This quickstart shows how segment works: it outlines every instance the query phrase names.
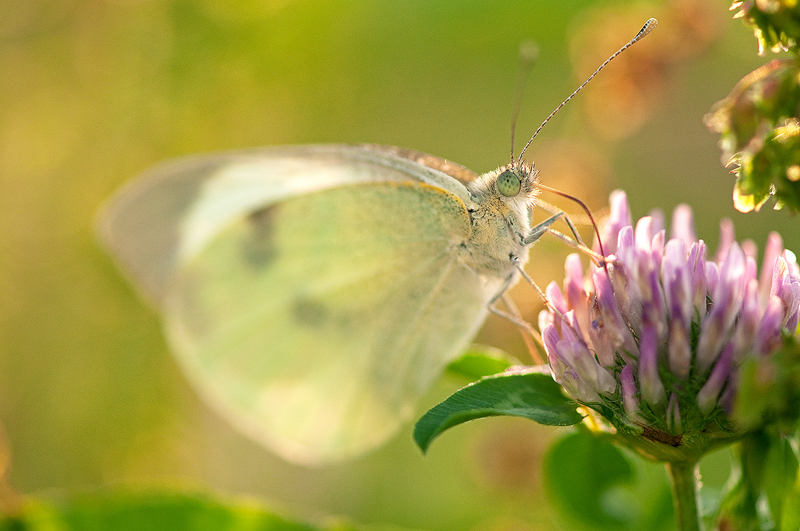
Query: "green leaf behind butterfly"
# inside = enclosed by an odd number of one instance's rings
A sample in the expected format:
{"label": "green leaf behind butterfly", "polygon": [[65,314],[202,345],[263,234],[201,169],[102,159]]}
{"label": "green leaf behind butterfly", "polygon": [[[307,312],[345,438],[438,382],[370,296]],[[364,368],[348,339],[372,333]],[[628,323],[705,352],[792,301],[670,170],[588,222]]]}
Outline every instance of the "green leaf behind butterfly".
{"label": "green leaf behind butterfly", "polygon": [[531,372],[522,374],[518,373],[505,373],[484,378],[461,389],[427,412],[416,424],[413,436],[418,446],[425,452],[434,438],[447,429],[467,421],[479,418],[493,416],[515,416],[527,418],[546,425],[561,426],[573,425],[581,421],[582,417],[576,410],[578,404],[564,395],[560,387],[549,375]]}
{"label": "green leaf behind butterfly", "polygon": [[447,373],[456,376],[464,378],[470,381],[474,381],[484,377],[501,373],[517,362],[508,354],[498,349],[480,345],[474,345],[460,357],[449,364],[446,369]]}

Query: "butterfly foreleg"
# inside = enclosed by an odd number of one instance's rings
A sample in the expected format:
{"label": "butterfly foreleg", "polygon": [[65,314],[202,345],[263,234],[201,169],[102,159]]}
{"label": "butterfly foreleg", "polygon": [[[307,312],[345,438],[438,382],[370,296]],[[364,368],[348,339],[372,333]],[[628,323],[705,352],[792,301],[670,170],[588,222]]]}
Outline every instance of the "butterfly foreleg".
{"label": "butterfly foreleg", "polygon": [[[589,256],[599,263],[603,261],[604,257],[587,246],[583,241],[575,225],[564,211],[559,211],[533,227],[527,237],[523,240],[526,245],[533,243],[539,239],[545,233],[549,233],[557,237],[563,241],[569,246],[578,250]],[[563,219],[569,228],[572,237],[552,228],[552,224],[560,218]]]}
{"label": "butterfly foreleg", "polygon": [[550,228],[553,223],[562,217],[566,218],[566,214],[562,211],[559,211],[543,221],[532,227],[528,235],[523,239],[522,243],[527,246],[537,241],[542,235],[551,230]]}

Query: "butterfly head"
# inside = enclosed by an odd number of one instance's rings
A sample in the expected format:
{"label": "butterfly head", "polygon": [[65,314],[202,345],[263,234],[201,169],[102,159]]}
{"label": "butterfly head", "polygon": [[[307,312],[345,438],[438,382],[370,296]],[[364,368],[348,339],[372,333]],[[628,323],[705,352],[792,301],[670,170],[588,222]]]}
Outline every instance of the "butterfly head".
{"label": "butterfly head", "polygon": [[538,193],[537,179],[538,171],[534,170],[533,166],[525,162],[515,162],[483,175],[471,184],[470,191],[476,202],[484,204],[491,203],[502,204],[514,211],[526,211],[533,203],[534,199]]}
{"label": "butterfly head", "polygon": [[[468,186],[472,201],[468,208],[472,222],[472,233],[465,247],[464,259],[471,268],[483,274],[503,279],[509,283],[516,273],[516,264],[523,264],[527,260],[526,239],[530,232],[530,211],[538,191],[537,180],[537,173],[530,164],[514,162],[482,175]],[[517,263],[509,259],[513,256],[517,258]]]}
{"label": "butterfly head", "polygon": [[508,200],[520,199],[526,202],[532,201],[534,197],[538,194],[537,181],[537,177],[538,171],[534,170],[532,165],[523,162],[510,164],[497,170],[494,182],[494,188],[499,196]]}

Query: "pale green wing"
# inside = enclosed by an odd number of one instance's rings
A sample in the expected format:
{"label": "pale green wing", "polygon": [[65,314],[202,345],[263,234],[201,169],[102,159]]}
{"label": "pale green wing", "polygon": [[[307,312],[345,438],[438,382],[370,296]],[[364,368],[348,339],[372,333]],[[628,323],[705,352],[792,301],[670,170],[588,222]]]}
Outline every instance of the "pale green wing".
{"label": "pale green wing", "polygon": [[[335,186],[368,182],[405,181],[410,179],[440,187],[453,193],[463,201],[469,201],[469,194],[463,185],[441,171],[430,168],[406,155],[404,150],[379,146],[318,145],[270,148],[190,157],[153,168],[117,193],[102,210],[98,225],[100,237],[147,298],[158,304],[178,264],[198,250],[231,221],[251,211],[290,197]],[[421,153],[408,151],[418,157]]]}
{"label": "pale green wing", "polygon": [[413,414],[415,404],[443,369],[465,346],[485,316],[486,304],[501,286],[478,276],[459,262],[458,247],[470,233],[469,217],[460,199],[439,188],[410,182],[350,185],[297,196],[252,213],[221,232],[181,268],[178,279],[167,295],[164,308],[170,340],[192,379],[216,407],[226,412],[242,429],[290,461],[312,464],[352,457],[383,443]]}
{"label": "pale green wing", "polygon": [[428,168],[437,170],[455,179],[465,186],[472,182],[480,176],[477,173],[464,166],[445,159],[422,152],[405,148],[396,147],[371,144],[364,144],[359,147],[370,149],[371,151],[383,153],[393,156],[414,161]]}
{"label": "pale green wing", "polygon": [[407,158],[364,146],[315,146],[247,152],[193,159],[157,169],[144,180],[127,188],[108,206],[101,220],[101,234],[122,264],[161,307],[172,348],[201,392],[245,431],[287,459],[310,464],[356,456],[388,439],[411,415],[416,402],[449,361],[462,350],[484,318],[486,304],[502,287],[498,280],[480,277],[462,265],[457,250],[470,231],[466,188],[451,177]]}

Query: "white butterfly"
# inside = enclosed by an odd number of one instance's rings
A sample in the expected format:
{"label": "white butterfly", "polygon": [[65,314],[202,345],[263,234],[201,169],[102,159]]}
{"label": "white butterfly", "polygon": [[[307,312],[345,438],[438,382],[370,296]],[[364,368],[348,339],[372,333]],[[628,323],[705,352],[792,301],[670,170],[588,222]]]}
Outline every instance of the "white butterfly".
{"label": "white butterfly", "polygon": [[248,434],[291,462],[314,464],[356,456],[386,441],[412,416],[417,400],[427,391],[442,369],[464,349],[487,315],[487,307],[517,280],[518,270],[527,260],[527,247],[541,235],[548,222],[531,231],[529,213],[536,191],[536,173],[525,163],[509,165],[482,176],[438,157],[391,147],[330,145],[263,149],[191,158],[155,168],[115,196],[102,214],[100,230],[103,241],[163,315],[168,342],[202,395]]}
{"label": "white butterfly", "polygon": [[[537,190],[536,172],[520,158],[481,177],[462,166],[415,151],[372,145],[332,145],[262,149],[192,158],[158,167],[121,191],[102,212],[99,231],[105,244],[163,315],[168,341],[186,372],[205,398],[249,435],[289,461],[313,465],[357,456],[389,439],[412,415],[416,403],[450,361],[464,349],[487,315],[490,306],[516,282],[527,259],[528,247],[546,231],[558,214],[531,228],[530,213]],[[610,57],[589,79],[622,51],[645,36],[657,23],[652,18],[633,40]]]}

